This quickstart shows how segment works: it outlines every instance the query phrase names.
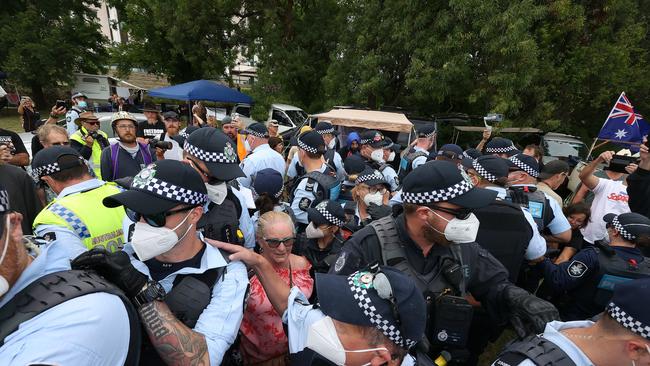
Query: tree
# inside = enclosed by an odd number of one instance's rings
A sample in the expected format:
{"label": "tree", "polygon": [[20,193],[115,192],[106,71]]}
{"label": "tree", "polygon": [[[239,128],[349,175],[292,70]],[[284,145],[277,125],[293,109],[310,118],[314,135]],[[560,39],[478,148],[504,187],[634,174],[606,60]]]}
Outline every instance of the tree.
{"label": "tree", "polygon": [[38,105],[46,106],[43,88],[72,83],[74,72],[84,72],[95,73],[103,70],[108,55],[105,48],[106,39],[102,36],[95,12],[92,7],[99,7],[100,0],[32,0],[28,1],[5,1],[0,9],[0,69],[7,72],[12,80],[16,80],[18,84],[31,88],[33,98]]}
{"label": "tree", "polygon": [[128,74],[133,67],[143,68],[152,73],[166,76],[173,84],[199,79],[217,79],[225,75],[227,68],[233,64],[237,53],[236,47],[239,43],[235,30],[238,26],[235,19],[241,8],[241,1],[229,0],[216,0],[207,2],[199,0],[114,0],[109,2],[118,9],[122,22],[122,28],[128,35],[128,42],[115,48],[112,55],[121,75]]}

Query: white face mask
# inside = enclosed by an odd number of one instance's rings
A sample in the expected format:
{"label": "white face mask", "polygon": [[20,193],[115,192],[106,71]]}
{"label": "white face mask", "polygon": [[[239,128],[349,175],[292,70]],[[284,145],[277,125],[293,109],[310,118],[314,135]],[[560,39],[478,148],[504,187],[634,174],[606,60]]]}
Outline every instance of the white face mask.
{"label": "white face mask", "polygon": [[227,195],[227,184],[224,182],[216,185],[212,185],[205,183],[206,188],[209,199],[216,204],[220,205],[225,199]]}
{"label": "white face mask", "polygon": [[365,195],[363,199],[364,203],[368,206],[372,203],[377,205],[380,206],[383,204],[383,196],[380,192],[376,192],[374,193],[370,193]]}
{"label": "white face mask", "polygon": [[154,227],[142,222],[136,222],[131,242],[132,246],[140,261],[145,261],[168,251],[171,249],[186,236],[192,226],[191,224],[184,234],[179,238],[175,231],[179,227],[188,219],[191,210],[182,221],[177,226],[172,229],[165,227]]}
{"label": "white face mask", "polygon": [[394,160],[396,156],[396,155],[395,151],[391,151],[387,160],[389,162],[395,161]]}
{"label": "white face mask", "polygon": [[315,223],[314,222],[310,222],[310,224],[306,227],[305,232],[306,237],[309,239],[315,239],[322,238],[325,236],[323,231],[320,228],[316,227]]}
{"label": "white face mask", "polygon": [[[11,231],[11,224],[9,214],[7,214],[6,221],[6,237],[4,242],[4,246],[0,260],[0,267],[6,255],[9,244],[9,239]],[[4,276],[0,275],[0,299],[9,289],[9,285],[7,280]]]}
{"label": "white face mask", "polygon": [[472,212],[467,219],[462,220],[455,217],[451,220],[446,219],[433,210],[429,209],[435,215],[448,222],[443,234],[441,233],[432,226],[430,227],[437,232],[444,235],[447,240],[454,243],[464,243],[475,242],[480,223],[477,217]]}
{"label": "white face mask", "polygon": [[371,159],[376,162],[381,164],[385,162],[383,158],[383,149],[376,149],[378,150],[374,150],[371,154]]}
{"label": "white face mask", "polygon": [[251,152],[251,150],[252,150],[250,145],[247,138],[246,140],[245,138],[244,143],[244,147],[247,153]]}
{"label": "white face mask", "polygon": [[[346,359],[346,353],[361,353],[379,351],[389,351],[385,348],[376,348],[357,350],[345,350],[338,337],[335,326],[330,317],[324,317],[324,318],[312,324],[308,330],[307,340],[304,346],[315,352],[337,365],[345,365]],[[370,362],[363,365],[370,365]]]}
{"label": "white face mask", "polygon": [[330,149],[334,149],[336,146],[336,138],[332,138],[332,139],[328,144],[328,148]]}

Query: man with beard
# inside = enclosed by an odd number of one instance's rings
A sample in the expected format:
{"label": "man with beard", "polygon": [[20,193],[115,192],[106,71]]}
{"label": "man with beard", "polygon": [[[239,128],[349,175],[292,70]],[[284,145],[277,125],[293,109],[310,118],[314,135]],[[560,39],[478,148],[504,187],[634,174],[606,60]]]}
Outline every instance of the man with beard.
{"label": "man with beard", "polygon": [[149,144],[149,139],[158,138],[165,132],[165,125],[160,118],[160,113],[155,104],[149,102],[144,104],[143,113],[147,119],[147,120],[137,124],[137,130],[136,134],[138,143]]}
{"label": "man with beard", "polygon": [[351,236],[345,244],[335,263],[330,269],[330,273],[349,274],[376,261],[384,265],[390,265],[412,277],[427,300],[429,306],[426,335],[431,344],[428,353],[435,359],[444,351],[448,352],[452,362],[465,362],[469,356],[467,349],[468,335],[472,319],[474,299],[478,300],[497,323],[504,323],[509,318],[520,337],[530,332],[541,332],[548,321],[559,318],[555,307],[509,282],[508,273],[501,263],[475,242],[480,223],[471,210],[489,205],[496,198],[497,192],[473,187],[467,175],[462,173],[455,164],[447,161],[431,161],[412,171],[403,182],[402,198],[404,203],[404,213],[396,217],[389,216],[376,220]]}
{"label": "man with beard", "polygon": [[166,141],[172,143],[172,148],[165,151],[163,155],[164,159],[181,160],[183,159],[182,154],[182,147],[184,140],[180,134],[180,120],[178,114],[172,111],[167,111],[163,115],[166,131],[160,136],[160,141]]}
{"label": "man with beard", "polygon": [[118,136],[118,141],[102,151],[101,160],[101,168],[102,176],[105,181],[113,181],[120,178],[127,177],[132,177],[138,174],[139,171],[157,159],[145,143],[136,142],[136,136],[137,120],[129,112],[118,112],[113,115],[111,125],[116,136]]}

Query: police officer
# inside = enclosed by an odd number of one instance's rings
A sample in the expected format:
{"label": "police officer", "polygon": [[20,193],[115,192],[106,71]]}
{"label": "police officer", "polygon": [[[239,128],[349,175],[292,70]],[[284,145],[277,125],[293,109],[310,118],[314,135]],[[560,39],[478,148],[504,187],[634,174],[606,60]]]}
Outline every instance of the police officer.
{"label": "police officer", "polygon": [[101,167],[102,177],[107,181],[114,181],[119,178],[130,177],[137,175],[139,171],[156,160],[156,155],[151,152],[148,144],[136,142],[137,119],[128,112],[122,111],[113,114],[111,121],[112,128],[119,140],[103,150],[101,157]]}
{"label": "police officer", "polygon": [[510,187],[508,194],[509,199],[527,209],[533,217],[540,231],[546,235],[546,239],[558,242],[567,243],[571,238],[571,230],[569,222],[563,214],[561,207],[557,202],[543,192],[536,189],[537,180],[539,173],[539,169],[537,161],[533,157],[519,153],[509,158],[510,172],[508,176]]}
{"label": "police officer", "polygon": [[473,148],[469,148],[465,150],[462,155],[463,159],[470,159],[474,160],[483,155],[478,149]]}
{"label": "police officer", "polygon": [[322,201],[327,199],[337,201],[340,190],[341,182],[332,176],[333,171],[322,161],[322,157],[325,152],[325,145],[323,137],[315,131],[311,130],[298,136],[296,142],[299,149],[297,154],[299,164],[303,166],[306,172],[303,176],[298,178],[293,192],[291,196],[291,207],[299,227],[300,231],[309,223],[308,218],[307,209],[315,206]]}
{"label": "police officer", "polygon": [[356,205],[356,209],[354,213],[354,226],[349,226],[355,231],[361,227],[367,225],[374,220],[392,214],[392,208],[388,206],[390,195],[389,186],[384,177],[379,171],[368,168],[358,175],[355,181],[355,187],[352,191],[352,195]]}
{"label": "police officer", "polygon": [[[541,331],[545,323],[557,317],[557,310],[550,304],[511,284],[508,280],[507,270],[491,255],[474,241],[480,223],[471,211],[487,205],[495,199],[497,192],[474,187],[454,164],[446,161],[431,161],[413,171],[403,182],[402,198],[404,202],[404,213],[396,217],[389,216],[375,221],[354,234],[346,243],[330,272],[348,274],[375,261],[392,265],[414,279],[418,287],[425,295],[433,312],[429,313],[427,336],[433,347],[429,352],[436,356],[442,349],[447,349],[455,361],[464,362],[468,352],[463,352],[472,317],[472,307],[462,298],[469,293],[498,321],[510,320],[519,335],[527,333],[522,321],[531,321],[534,331]],[[453,325],[448,321],[455,318]]]}
{"label": "police officer", "polygon": [[267,168],[260,170],[257,174],[257,178],[253,183],[252,192],[255,199],[255,206],[257,209],[251,217],[252,222],[256,232],[257,230],[257,223],[260,216],[269,211],[283,212],[288,214],[295,224],[295,219],[289,203],[281,201],[284,190],[284,181],[282,175],[273,169]]}
{"label": "police officer", "polygon": [[384,136],[380,131],[374,130],[367,130],[360,133],[360,154],[365,160],[367,166],[373,169],[377,169],[380,164],[384,163],[384,153],[383,148],[387,146],[387,143]]}
{"label": "police officer", "polygon": [[508,178],[509,168],[506,160],[494,155],[479,156],[476,160],[464,159],[462,164],[467,171],[474,186],[496,191],[498,195],[496,200],[484,207],[473,211],[481,223],[476,241],[498,259],[510,273],[510,280],[515,283],[521,265],[524,260],[533,260],[538,259],[546,253],[546,242],[539,232],[531,214],[523,208],[506,200],[507,195],[505,186]]}
{"label": "police officer", "polygon": [[458,165],[460,164],[463,157],[462,155],[463,151],[461,147],[455,144],[445,144],[436,152],[431,154],[433,159],[438,160],[446,160]]}
{"label": "police officer", "polygon": [[66,146],[53,146],[39,151],[32,162],[32,174],[36,180],[41,180],[46,184],[59,196],[43,209],[35,219],[33,225],[35,234],[51,241],[60,241],[70,244],[80,243],[83,249],[91,249],[97,246],[103,247],[110,251],[120,250],[123,246],[123,236],[122,221],[125,215],[123,208],[106,208],[100,204],[105,197],[121,192],[115,184],[105,182],[90,176],[85,162],[76,150]]}
{"label": "police officer", "polygon": [[208,238],[231,243],[242,244],[249,248],[254,248],[255,244],[254,229],[245,201],[240,192],[227,183],[244,175],[239,166],[234,144],[225,134],[215,128],[209,127],[204,127],[192,133],[186,140],[184,151],[185,160],[200,173],[208,193],[209,202],[205,208],[205,212],[198,226],[203,229],[203,234]]}
{"label": "police officer", "polygon": [[0,186],[0,313],[2,317],[2,328],[0,332],[0,359],[4,365],[137,365],[140,337],[140,327],[135,310],[121,291],[97,275],[81,271],[70,271],[70,247],[77,251],[74,256],[84,251],[81,243],[72,245],[71,241],[79,242],[79,238],[70,236],[70,240],[57,240],[45,245],[40,245],[40,254],[34,259],[25,248],[21,227],[22,215],[10,211],[8,192]]}
{"label": "police officer", "polygon": [[240,166],[245,176],[238,179],[239,184],[250,189],[258,171],[267,168],[271,168],[277,171],[283,176],[285,172],[285,162],[283,157],[269,146],[268,141],[269,136],[267,127],[263,124],[257,122],[250,125],[240,133],[245,135],[245,144],[250,152],[248,156],[241,162]]}
{"label": "police officer", "polygon": [[299,240],[293,248],[293,253],[299,255],[303,256],[311,263],[312,269],[311,268],[312,278],[314,273],[327,273],[330,267],[335,261],[342,246],[343,240],[340,234],[341,227],[345,225],[346,217],[343,207],[338,203],[328,200],[324,200],[315,206],[307,209],[309,224],[306,228],[305,233],[305,240]]}
{"label": "police officer", "polygon": [[377,169],[384,177],[389,186],[391,192],[394,192],[398,190],[400,182],[397,173],[393,167],[394,162],[396,157],[400,153],[401,147],[400,145],[395,143],[389,138],[385,136],[386,144],[383,150],[384,152],[383,158],[385,163],[380,164]]}
{"label": "police officer", "polygon": [[344,168],[346,172],[346,178],[342,181],[341,190],[339,197],[340,200],[349,202],[353,201],[351,190],[356,186],[355,181],[359,173],[363,172],[366,168],[365,162],[363,158],[358,155],[354,154],[347,157],[344,162]]}
{"label": "police officer", "polygon": [[76,121],[80,114],[86,111],[87,106],[87,97],[84,93],[80,92],[76,92],[72,94],[71,98],[73,105],[66,113],[66,129],[69,136],[73,134],[78,130],[79,126]]}
{"label": "police officer", "polygon": [[616,284],[631,278],[650,277],[650,259],[644,257],[638,247],[650,244],[650,219],[636,213],[625,213],[620,215],[612,214],[606,214],[603,219],[607,224],[607,229],[610,245],[589,246],[580,251],[569,261],[556,265],[547,258],[536,266],[544,273],[544,281],[553,290],[558,293],[568,292],[571,300],[561,312],[563,319],[568,320],[576,320],[589,318],[601,312],[610,299],[612,290]]}
{"label": "police officer", "polygon": [[336,150],[337,137],[339,133],[334,127],[330,121],[319,121],[313,129],[322,136],[326,145],[326,151],[324,155],[325,162],[336,171],[338,180],[341,180],[345,178],[345,172],[342,159],[338,152]]}
{"label": "police officer", "polygon": [[547,324],[543,334],[533,335],[508,345],[491,366],[521,366],[544,365],[570,366],[613,365],[650,365],[650,313],[646,307],[650,300],[650,279],[640,279],[620,283],[615,287],[613,295],[601,317],[595,322],[587,320],[564,322],[555,321]]}
{"label": "police officer", "polygon": [[514,145],[512,141],[508,139],[499,137],[495,137],[487,143],[485,149],[485,153],[495,155],[507,159],[514,155],[521,153]]}
{"label": "police officer", "polygon": [[287,326],[291,365],[388,365],[413,364],[414,360],[406,354],[423,338],[425,325],[421,318],[426,312],[426,304],[413,280],[393,268],[374,265],[349,275],[316,274],[316,287],[318,293],[328,295],[319,297],[319,306],[310,305],[297,286],[290,288],[277,274],[270,262],[257,253],[223,243],[214,243],[218,247],[234,253],[230,259],[244,261],[255,270],[267,296],[278,314],[283,314]]}
{"label": "police officer", "polygon": [[227,260],[218,249],[206,244],[202,236],[196,231],[207,197],[206,187],[199,173],[187,164],[173,160],[163,160],[154,163],[141,171],[134,179],[129,190],[106,198],[103,202],[108,207],[125,206],[128,214],[136,224],[132,242],[126,245],[123,251],[112,253],[96,248],[81,255],[72,262],[73,268],[93,269],[123,290],[136,307],[145,332],[140,363],[148,365],[175,364],[203,364],[220,365],[225,353],[236,337],[243,314],[244,297],[248,283],[246,268],[241,262]]}
{"label": "police officer", "polygon": [[101,156],[102,150],[110,145],[107,134],[100,130],[100,120],[91,112],[82,112],[76,120],[77,125],[81,127],[70,136],[70,146],[79,152],[80,155],[89,162],[90,167],[98,179],[102,179],[101,174]]}
{"label": "police officer", "polygon": [[429,154],[435,143],[436,133],[436,129],[434,124],[426,124],[417,131],[417,138],[416,143],[402,158],[400,162],[399,177],[401,181],[413,170],[424,163],[428,160]]}

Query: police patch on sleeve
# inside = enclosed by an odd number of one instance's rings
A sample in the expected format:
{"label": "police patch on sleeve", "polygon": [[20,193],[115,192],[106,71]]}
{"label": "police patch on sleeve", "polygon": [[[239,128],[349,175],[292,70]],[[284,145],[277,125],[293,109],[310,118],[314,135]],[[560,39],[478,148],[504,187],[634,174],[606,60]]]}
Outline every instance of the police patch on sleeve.
{"label": "police patch on sleeve", "polygon": [[344,266],[346,261],[347,252],[341,252],[335,263],[334,268],[335,272],[338,272],[343,269]]}
{"label": "police patch on sleeve", "polygon": [[305,197],[301,199],[299,203],[299,207],[302,211],[306,211],[310,206],[312,201],[309,198]]}
{"label": "police patch on sleeve", "polygon": [[571,262],[571,263],[567,268],[567,272],[571,277],[576,278],[582,277],[586,272],[587,272],[588,268],[584,263],[580,261],[575,260]]}

